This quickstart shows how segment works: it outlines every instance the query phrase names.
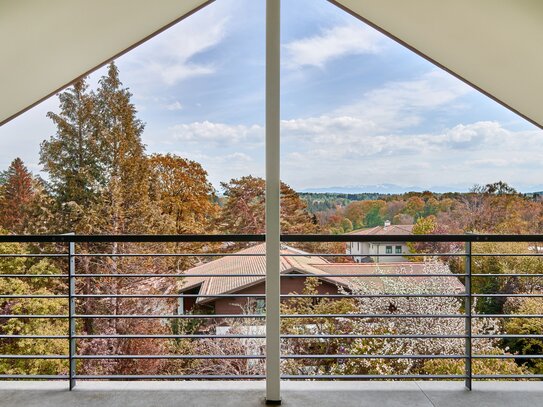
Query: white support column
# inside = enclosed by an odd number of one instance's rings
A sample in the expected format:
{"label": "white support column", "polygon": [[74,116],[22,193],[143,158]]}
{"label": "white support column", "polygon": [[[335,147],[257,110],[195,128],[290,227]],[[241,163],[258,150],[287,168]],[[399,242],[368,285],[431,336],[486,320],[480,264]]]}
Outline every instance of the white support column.
{"label": "white support column", "polygon": [[266,5],[266,404],[281,404],[280,385],[280,0],[267,0]]}

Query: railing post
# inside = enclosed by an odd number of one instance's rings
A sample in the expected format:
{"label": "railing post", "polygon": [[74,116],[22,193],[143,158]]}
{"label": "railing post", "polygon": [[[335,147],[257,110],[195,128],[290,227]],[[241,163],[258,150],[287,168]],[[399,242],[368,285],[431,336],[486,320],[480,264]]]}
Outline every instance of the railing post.
{"label": "railing post", "polygon": [[76,361],[74,357],[76,354],[76,341],[75,337],[76,333],[76,322],[74,317],[75,313],[75,243],[70,241],[69,246],[69,335],[69,388],[71,390],[76,386]]}
{"label": "railing post", "polygon": [[280,385],[280,287],[281,283],[280,268],[280,0],[266,0],[266,148],[266,282],[266,404],[281,404]]}
{"label": "railing post", "polygon": [[468,390],[472,390],[472,290],[471,286],[472,262],[472,241],[465,242],[465,291],[466,295],[465,300],[465,313],[466,317],[465,322],[465,331],[466,335],[465,344],[465,353],[466,357],[465,362],[465,373],[466,377],[465,382],[465,386]]}

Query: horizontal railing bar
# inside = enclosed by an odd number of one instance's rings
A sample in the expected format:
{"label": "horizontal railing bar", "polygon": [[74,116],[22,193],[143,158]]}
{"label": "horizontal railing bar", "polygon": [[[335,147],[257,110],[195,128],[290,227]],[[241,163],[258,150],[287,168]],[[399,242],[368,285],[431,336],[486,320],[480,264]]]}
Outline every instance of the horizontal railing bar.
{"label": "horizontal railing bar", "polygon": [[315,318],[466,318],[466,315],[462,314],[394,314],[281,314],[281,318],[302,318],[306,319]]}
{"label": "horizontal railing bar", "polygon": [[[280,318],[327,318],[325,317],[334,318],[466,318],[466,314],[389,314],[282,314]],[[472,314],[472,318],[543,318],[543,314],[528,314],[524,315],[516,314]]]}
{"label": "horizontal railing bar", "polygon": [[321,334],[309,335],[299,334],[301,335],[293,334],[281,335],[281,338],[290,339],[337,339],[335,338],[341,339],[343,338],[348,339],[465,339],[468,335],[450,335],[442,334],[444,335],[434,334],[430,335],[418,334],[413,335],[403,334],[391,334],[373,335],[369,334],[365,335],[347,334]]}
{"label": "horizontal railing bar", "polygon": [[261,339],[265,338],[265,334],[259,335],[254,335],[232,334],[228,335],[198,334],[165,334],[161,335],[145,334],[140,335],[136,334],[101,335],[74,335],[73,338],[78,339]]}
{"label": "horizontal railing bar", "polygon": [[477,318],[543,318],[543,314],[528,314],[524,315],[518,314],[473,314],[472,317]]}
{"label": "horizontal railing bar", "polygon": [[[359,257],[414,257],[465,257],[469,255],[463,252],[455,253],[401,253],[388,253],[371,254],[349,253],[314,253],[313,252],[306,254],[282,254],[281,257]],[[543,257],[543,253],[475,253],[470,255],[473,257]]]}
{"label": "horizontal railing bar", "polygon": [[69,359],[69,355],[0,355],[0,359]]}
{"label": "horizontal railing bar", "polygon": [[[213,253],[79,253],[72,255],[75,257],[265,257],[265,253],[221,253],[215,252]],[[309,252],[305,254],[280,254],[280,257],[385,257],[464,257],[468,255],[464,252],[438,253],[389,253],[371,254],[349,253],[315,253]],[[68,258],[69,254],[62,253],[40,254],[18,253],[11,253],[9,254],[0,254],[0,258],[22,258],[26,257],[31,258]],[[472,253],[471,257],[543,257],[543,253]]]}
{"label": "horizontal railing bar", "polygon": [[484,334],[476,335],[475,334],[471,337],[475,339],[496,338],[543,338],[543,334],[497,334],[493,335],[489,334]]}
{"label": "horizontal railing bar", "polygon": [[[96,278],[119,277],[135,278],[148,277],[223,277],[227,278],[238,277],[258,277],[264,279],[266,275],[262,274],[182,274],[118,274],[78,274],[73,277],[80,278]],[[378,277],[448,277],[462,277],[466,274],[382,274],[341,274],[281,274],[281,277],[314,277],[318,278],[325,277],[351,277],[360,278],[369,277],[373,278]]]}
{"label": "horizontal railing bar", "polygon": [[[101,314],[96,314],[92,315],[74,315],[71,317],[78,319],[107,318],[105,319],[140,318],[144,319],[149,318],[165,319],[178,318],[182,319],[184,318],[191,319],[208,318],[212,319],[215,318],[219,319],[238,318],[265,318],[265,314],[231,314],[209,315],[184,314],[180,315],[176,314],[167,314],[163,315],[151,314],[119,314],[115,315]],[[46,314],[42,315],[38,314],[23,314],[19,315],[13,314],[0,314],[0,319],[27,318],[38,319],[42,318],[44,319],[69,318],[69,315],[50,315]]]}
{"label": "horizontal railing bar", "polygon": [[[75,254],[74,257],[265,257],[265,253],[178,253],[102,253],[83,253]],[[413,253],[391,254],[360,254],[338,253],[317,253],[310,252],[303,254],[280,254],[280,257],[439,257],[462,257],[467,255],[464,253]],[[525,254],[525,256],[543,256],[543,254]],[[67,257],[66,254],[61,256]],[[480,256],[484,256],[482,253]]]}
{"label": "horizontal railing bar", "polygon": [[265,355],[178,355],[167,354],[163,355],[75,355],[71,356],[75,359],[86,360],[97,360],[120,359],[265,359]]}
{"label": "horizontal railing bar", "polygon": [[[285,334],[280,337],[284,339],[343,339],[341,338],[350,339],[421,339],[463,339],[467,337],[466,335],[450,334],[433,334],[429,335],[419,334],[386,334],[382,335],[330,334]],[[241,334],[221,335],[212,334],[202,335],[198,334],[160,335],[145,334],[121,335],[101,335],[75,335],[74,338],[79,339],[182,339],[260,339],[265,338],[265,335],[245,335]],[[503,338],[543,338],[543,334],[503,334],[489,335],[491,334],[477,335],[473,334],[472,339]],[[69,335],[0,335],[0,339],[67,339]]]}
{"label": "horizontal railing bar", "polygon": [[[217,319],[240,318],[246,318],[250,319],[257,318],[265,318],[265,314],[221,314],[213,315],[205,314],[201,315],[195,314],[167,314],[163,315],[149,314],[119,314],[115,315],[101,314],[96,314],[92,315],[73,315],[73,318],[81,319],[104,318],[108,319],[137,318],[152,318],[165,319],[180,318],[195,319],[204,318]],[[282,314],[280,318],[302,318],[306,319],[313,318],[445,318],[466,318],[465,314]],[[543,314],[528,314],[524,315],[518,314],[473,314],[472,318],[543,318]],[[12,319],[13,318],[42,318],[46,319],[63,318],[68,318],[68,315],[50,315],[28,314],[14,315],[16,314],[2,314],[0,318]]]}
{"label": "horizontal railing bar", "polygon": [[281,355],[281,359],[465,359],[467,355],[425,355],[415,354],[411,355],[407,354],[403,355],[375,354],[366,354],[362,355],[348,354],[338,355],[332,354],[323,354],[325,355],[311,354],[306,355],[300,354],[296,354],[294,355]]}
{"label": "horizontal railing bar", "polygon": [[[180,293],[178,294],[80,294],[72,296],[75,298],[177,298],[181,297],[188,298],[265,298],[265,294],[238,294],[234,293],[224,294],[188,294]],[[466,297],[468,294],[378,294],[294,294],[282,294],[280,298],[377,298],[386,297],[390,298],[417,297]],[[35,298],[31,296],[12,296],[8,298]],[[64,298],[69,296],[48,296],[44,298]]]}
{"label": "horizontal railing bar", "polygon": [[68,278],[69,276],[70,275],[64,274],[1,274],[0,272],[0,278]]}
{"label": "horizontal railing bar", "polygon": [[[177,242],[181,243],[240,242],[265,242],[265,234],[227,234],[205,235],[192,234],[172,235],[148,235],[142,234],[126,235],[60,235],[50,234],[48,235],[0,235],[0,243],[67,243],[71,242],[80,243],[107,243],[120,242],[143,243],[168,243]],[[380,242],[494,242],[543,242],[543,235],[535,234],[526,235],[512,234],[497,235],[493,234],[461,234],[439,235],[354,235],[284,234],[280,236],[282,242]]]}
{"label": "horizontal railing bar", "polygon": [[[265,278],[264,274],[172,274],[163,273],[159,274],[78,274],[74,277],[81,278],[104,278],[113,277],[118,278],[122,277],[131,278],[149,278],[176,277],[180,278],[187,277],[221,277],[228,278],[241,277],[252,277]],[[465,274],[372,274],[294,274],[281,274],[281,277],[296,278],[296,277],[303,278],[311,277],[320,278],[341,277],[364,278],[402,277],[406,278],[413,277],[465,277]],[[43,275],[21,274],[0,274],[0,278],[69,278],[67,274],[50,275],[50,274]],[[506,274],[480,274],[474,273],[471,277],[543,277],[543,274],[508,273]]]}
{"label": "horizontal railing bar", "polygon": [[[437,339],[441,338],[444,339],[448,338],[453,339],[463,339],[468,336],[453,334],[449,335],[445,334],[417,335],[404,334],[376,335],[337,334],[285,334],[279,336],[283,339],[350,339],[362,339],[366,338],[370,339]],[[186,339],[264,339],[266,335],[255,335],[233,334],[228,335],[200,334],[184,334],[172,335],[135,334],[131,335],[127,334],[121,335],[101,335],[75,335],[74,338],[79,339],[175,339],[179,338]]]}
{"label": "horizontal railing bar", "polygon": [[74,378],[81,380],[219,380],[260,379],[265,379],[265,375],[75,375]]}
{"label": "horizontal railing bar", "polygon": [[29,374],[30,375],[20,374],[0,374],[0,379],[7,379],[30,380],[58,380],[67,379],[70,377],[67,375],[38,375],[40,374],[35,375]]}
{"label": "horizontal railing bar", "polygon": [[356,379],[379,380],[402,379],[463,379],[468,376],[462,375],[442,375],[420,374],[404,375],[384,374],[382,375],[281,375],[281,379],[286,380],[305,380],[309,379],[314,380],[351,380]]}
{"label": "horizontal railing bar", "polygon": [[497,294],[472,294],[472,297],[482,297],[480,298],[489,297],[506,297],[504,298],[510,297],[514,297],[539,298],[543,298],[543,294],[513,294],[503,293],[499,293]]}
{"label": "horizontal railing bar", "polygon": [[65,257],[69,257],[69,255],[67,254],[62,253],[56,254],[21,254],[16,253],[12,254],[0,254],[0,258],[18,258],[16,257],[25,258],[25,257],[32,258],[52,258]]}
{"label": "horizontal railing bar", "polygon": [[471,358],[484,359],[542,359],[543,355],[490,355],[477,355],[473,354]]}
{"label": "horizontal railing bar", "polygon": [[265,274],[198,274],[179,274],[181,273],[173,274],[166,273],[154,274],[149,273],[145,274],[122,274],[118,273],[114,274],[99,274],[95,273],[93,274],[77,274],[73,277],[82,278],[107,278],[111,277],[142,278],[180,277],[226,277],[252,277],[265,278]]}
{"label": "horizontal railing bar", "polygon": [[522,379],[530,380],[528,379],[539,379],[543,378],[543,374],[513,374],[509,375],[505,374],[487,375],[480,375],[474,374],[473,377],[475,379]]}
{"label": "horizontal railing bar", "polygon": [[510,234],[499,235],[493,234],[461,234],[439,235],[342,235],[324,235],[308,234],[300,235],[285,234],[281,235],[281,242],[319,242],[323,243],[332,242],[410,242],[490,242],[543,242],[543,235],[535,234],[526,235]]}
{"label": "horizontal railing bar", "polygon": [[[265,253],[218,253],[213,253],[80,253],[72,255],[75,257],[172,257],[265,257]],[[308,253],[304,254],[280,254],[280,257],[385,257],[463,257],[468,255],[465,253],[404,253],[400,254],[396,253],[365,254],[355,253]],[[0,254],[0,258],[22,258],[26,257],[31,258],[68,258],[69,254],[60,253],[52,254],[45,254],[11,253],[9,254]],[[471,257],[543,257],[543,253],[473,253]]]}
{"label": "horizontal railing bar", "polygon": [[[73,255],[75,257],[265,257],[265,253],[81,253]],[[309,255],[305,255],[306,258]]]}
{"label": "horizontal railing bar", "polygon": [[171,235],[143,235],[139,234],[127,235],[60,235],[50,234],[48,235],[0,235],[0,243],[67,243],[71,242],[78,243],[120,243],[124,242],[129,243],[185,243],[238,242],[265,242],[265,235],[261,234],[228,234],[206,235],[191,234]]}
{"label": "horizontal railing bar", "polygon": [[506,273],[500,274],[502,273],[491,273],[487,274],[483,273],[474,273],[473,272],[472,277],[543,277],[543,274],[538,274],[518,273]]}
{"label": "horizontal railing bar", "polygon": [[39,295],[22,294],[18,295],[0,295],[0,298],[13,299],[58,299],[69,298],[69,295]]}
{"label": "horizontal railing bar", "polygon": [[243,318],[265,318],[265,314],[224,314],[212,315],[206,314],[202,315],[196,314],[168,314],[164,315],[148,314],[127,314],[107,315],[95,314],[93,315],[75,315],[72,317],[81,319],[104,318],[108,319],[109,318],[113,319],[120,318],[118,319],[127,318],[146,318],[171,319],[175,318],[184,319],[197,319],[201,318],[216,319]]}
{"label": "horizontal railing bar", "polygon": [[0,335],[0,339],[67,339],[70,337],[67,335]]}

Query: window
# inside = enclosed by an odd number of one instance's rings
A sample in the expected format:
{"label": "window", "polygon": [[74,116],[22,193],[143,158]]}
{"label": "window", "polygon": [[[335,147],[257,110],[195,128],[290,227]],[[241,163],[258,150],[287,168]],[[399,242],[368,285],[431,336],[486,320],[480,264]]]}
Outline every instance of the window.
{"label": "window", "polygon": [[402,246],[395,246],[395,253],[397,254],[401,254],[402,252]]}
{"label": "window", "polygon": [[392,254],[392,246],[386,246],[386,254]]}

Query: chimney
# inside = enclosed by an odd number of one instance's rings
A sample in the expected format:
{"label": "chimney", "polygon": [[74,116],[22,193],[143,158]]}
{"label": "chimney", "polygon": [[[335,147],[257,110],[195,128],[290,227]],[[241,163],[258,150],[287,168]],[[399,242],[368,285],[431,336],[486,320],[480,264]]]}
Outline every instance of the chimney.
{"label": "chimney", "polygon": [[384,225],[384,227],[385,229],[391,225],[391,224],[390,220],[385,220]]}

